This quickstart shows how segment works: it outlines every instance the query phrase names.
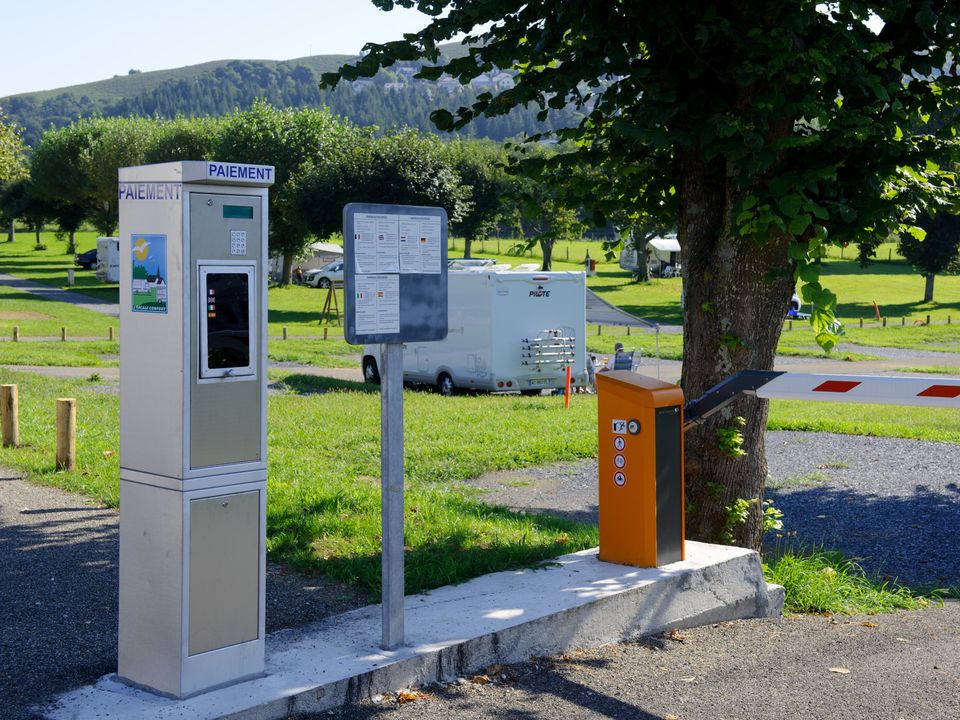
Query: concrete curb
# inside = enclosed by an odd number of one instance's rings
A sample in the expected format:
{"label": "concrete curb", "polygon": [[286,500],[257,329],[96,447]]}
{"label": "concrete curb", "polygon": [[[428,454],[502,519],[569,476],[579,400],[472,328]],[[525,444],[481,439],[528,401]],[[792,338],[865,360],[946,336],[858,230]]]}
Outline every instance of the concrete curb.
{"label": "concrete curb", "polygon": [[317,626],[284,631],[268,636],[266,676],[177,702],[124,686],[108,675],[94,686],[64,694],[46,716],[58,720],[106,719],[228,718],[232,720],[270,720],[296,713],[321,712],[383,692],[469,674],[494,663],[510,663],[581,647],[596,646],[677,627],[687,627],[741,618],[778,616],[782,610],[783,588],[766,584],[758,555],[748,550],[687,541],[687,560],[660,568],[644,569],[599,562],[595,549],[567,555],[544,569],[501,572],[406,599],[408,645],[396,651],[380,650],[380,606],[371,606],[342,615]]}

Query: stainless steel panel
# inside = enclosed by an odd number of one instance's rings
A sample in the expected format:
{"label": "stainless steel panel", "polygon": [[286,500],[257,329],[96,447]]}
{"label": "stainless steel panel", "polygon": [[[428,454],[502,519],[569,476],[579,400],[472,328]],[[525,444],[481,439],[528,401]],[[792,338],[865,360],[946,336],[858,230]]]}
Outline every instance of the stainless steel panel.
{"label": "stainless steel panel", "polygon": [[254,491],[194,500],[190,501],[189,601],[188,655],[193,655],[256,639],[259,625],[260,505],[259,491]]}
{"label": "stainless steel panel", "polygon": [[[199,383],[199,304],[197,282],[191,286],[190,339],[190,444],[189,467],[194,468],[262,460],[261,449],[263,414],[261,387],[263,368],[258,366],[264,339],[259,333],[252,355],[257,365],[254,376],[246,380]],[[190,193],[190,271],[195,274],[198,261],[257,261],[261,256],[262,245],[261,228],[262,207],[260,196],[199,193]],[[231,255],[231,233],[234,229],[246,232],[246,255]],[[224,205],[252,207],[252,219],[224,218]],[[256,302],[250,326],[258,327],[261,320]],[[255,287],[260,288],[264,268],[260,266]]]}

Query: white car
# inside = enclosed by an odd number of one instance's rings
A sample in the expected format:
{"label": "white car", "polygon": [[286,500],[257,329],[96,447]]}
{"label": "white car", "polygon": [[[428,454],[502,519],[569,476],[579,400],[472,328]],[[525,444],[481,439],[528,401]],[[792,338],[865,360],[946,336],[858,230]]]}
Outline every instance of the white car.
{"label": "white car", "polygon": [[337,282],[342,283],[344,279],[344,274],[343,270],[344,260],[337,260],[316,269],[309,270],[304,273],[304,284],[325,289],[329,288],[333,282]]}

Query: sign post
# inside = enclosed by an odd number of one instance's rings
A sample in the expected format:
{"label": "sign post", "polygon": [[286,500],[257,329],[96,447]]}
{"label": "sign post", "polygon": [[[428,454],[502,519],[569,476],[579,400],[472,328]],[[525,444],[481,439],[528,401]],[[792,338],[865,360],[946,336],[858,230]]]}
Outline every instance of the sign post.
{"label": "sign post", "polygon": [[380,344],[381,411],[382,571],[382,648],[393,649],[404,645],[404,460],[403,437],[403,343],[443,340],[446,336],[448,325],[447,294],[447,216],[442,208],[355,203],[345,206],[343,215],[345,302],[345,335],[348,342],[355,344]]}

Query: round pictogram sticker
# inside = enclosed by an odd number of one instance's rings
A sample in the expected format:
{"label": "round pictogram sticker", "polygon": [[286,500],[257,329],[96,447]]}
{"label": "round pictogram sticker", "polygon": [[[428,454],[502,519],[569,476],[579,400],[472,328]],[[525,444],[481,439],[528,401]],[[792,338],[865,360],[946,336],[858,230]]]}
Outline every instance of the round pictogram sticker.
{"label": "round pictogram sticker", "polygon": [[626,481],[626,475],[622,472],[616,472],[613,479],[615,484],[620,487],[624,486]]}
{"label": "round pictogram sticker", "polygon": [[625,440],[622,436],[618,436],[614,438],[614,446],[617,451],[623,451],[625,447]]}
{"label": "round pictogram sticker", "polygon": [[627,430],[631,435],[635,435],[639,434],[641,426],[639,420],[635,419],[630,419],[627,424]]}
{"label": "round pictogram sticker", "polygon": [[616,467],[621,469],[625,466],[626,462],[624,455],[617,454],[614,458],[614,463]]}

